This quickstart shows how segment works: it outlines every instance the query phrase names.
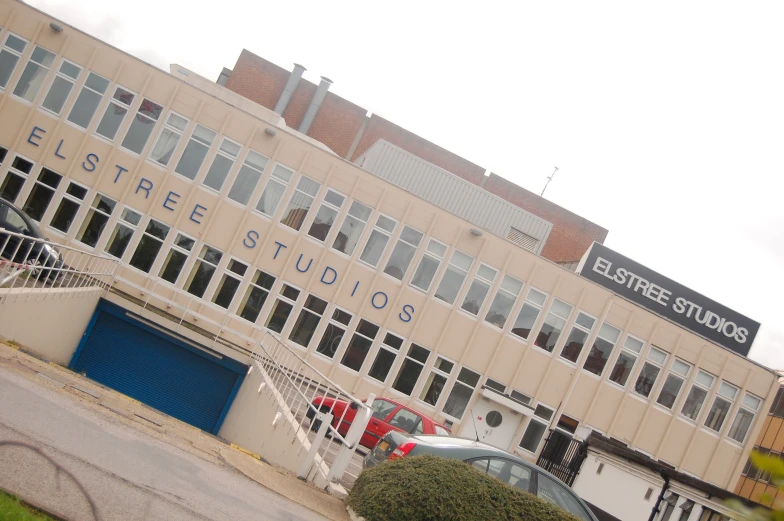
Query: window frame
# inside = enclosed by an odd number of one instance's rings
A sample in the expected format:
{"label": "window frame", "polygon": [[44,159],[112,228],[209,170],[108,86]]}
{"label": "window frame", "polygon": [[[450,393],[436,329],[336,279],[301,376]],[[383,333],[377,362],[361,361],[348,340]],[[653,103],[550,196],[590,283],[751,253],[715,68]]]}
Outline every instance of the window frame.
{"label": "window frame", "polygon": [[[253,265],[251,266],[254,270],[249,278],[245,291],[240,303],[235,310],[234,314],[241,319],[253,324],[257,323],[259,318],[270,300],[270,295],[278,279],[278,277]],[[265,294],[258,312],[254,320],[252,321],[242,315],[246,308],[251,295],[255,290],[259,290]],[[258,283],[258,280],[263,276],[266,281],[267,277],[271,277],[272,281],[268,288]]]}
{"label": "window frame", "polygon": [[[609,323],[605,320],[600,325],[589,350],[588,349],[588,354],[583,362],[581,370],[599,378],[602,377],[607,366],[612,358],[617,346],[618,342],[621,338],[623,333],[622,329]],[[598,374],[587,368],[588,362],[595,351],[601,353],[601,349],[596,347],[598,339],[610,344],[610,349]],[[603,329],[606,327],[617,331],[614,340],[608,338],[606,332],[603,334]]]}
{"label": "window frame", "polygon": [[[124,204],[114,220],[114,227],[108,238],[102,245],[102,252],[122,262],[122,261],[129,252],[129,248],[135,237],[140,224],[144,217],[144,213],[139,211],[132,207]],[[117,237],[120,227],[124,228],[130,231],[130,236],[120,256],[119,257],[108,251],[110,245]],[[138,220],[135,224],[125,219],[124,216],[126,212],[138,215]]]}
{"label": "window frame", "polygon": [[[516,306],[517,301],[525,286],[525,282],[507,273],[498,272],[501,276],[499,285],[484,314],[484,322],[501,331],[505,328]],[[490,313],[500,296],[503,296],[511,299],[511,304],[502,324],[500,326],[488,320]],[[504,284],[508,278],[519,284],[516,294],[508,289],[504,288]]]}
{"label": "window frame", "polygon": [[[669,366],[666,377],[663,384],[659,389],[658,395],[654,403],[655,406],[672,414],[673,410],[678,403],[685,384],[692,372],[694,365],[687,362],[677,357],[673,357],[673,359]],[[672,405],[668,407],[661,402],[665,387],[670,379],[670,377],[680,380],[680,385],[673,399]],[[679,362],[687,366],[686,373],[682,374],[678,372],[674,369]]]}
{"label": "window frame", "polygon": [[[281,340],[285,337],[288,332],[289,320],[294,311],[301,296],[304,292],[302,289],[280,278],[281,282],[274,300],[268,311],[267,316],[264,321],[263,327],[274,334],[279,335]],[[279,301],[292,306],[281,327],[280,331],[276,331],[270,328],[269,325],[273,318]],[[297,291],[297,296],[293,299],[283,294],[286,288],[290,288]]]}
{"label": "window frame", "polygon": [[[77,82],[82,86],[69,109],[68,114],[63,121],[68,125],[81,130],[89,134],[95,134],[88,131],[94,121],[95,115],[102,106],[108,90],[112,87],[112,81],[90,70],[85,68],[86,74],[83,82]],[[83,127],[76,122],[72,121],[71,117],[74,113],[75,108],[85,89],[90,92],[98,96],[98,100],[96,105],[87,121],[87,125]],[[103,93],[88,85],[89,80],[92,75],[107,83]]]}
{"label": "window frame", "polygon": [[[327,186],[324,194],[320,201],[318,208],[309,224],[306,236],[315,241],[321,244],[326,244],[340,216],[343,207],[349,199],[346,195],[333,188]],[[323,240],[313,234],[316,221],[322,209],[334,212],[333,220],[329,225]],[[327,197],[331,194],[338,196],[341,200],[339,205],[333,202],[327,200]]]}
{"label": "window frame", "polygon": [[[134,270],[149,276],[155,269],[161,253],[169,238],[174,227],[162,221],[151,216],[148,216],[140,237],[134,246],[134,250],[127,263],[127,266]],[[149,237],[154,241],[161,242],[147,272],[132,264],[133,259],[135,256],[146,236]],[[153,222],[165,226],[166,230],[163,239],[148,232],[148,229]]]}
{"label": "window frame", "polygon": [[[390,387],[391,390],[403,396],[411,397],[415,395],[419,385],[423,373],[430,360],[433,350],[413,341],[409,341],[408,348],[403,357],[402,361],[397,369],[397,373]],[[408,394],[396,388],[396,386],[406,368],[409,361],[420,366],[419,371],[410,392]],[[427,355],[424,361],[418,360],[412,356],[415,347],[427,351]]]}
{"label": "window frame", "polygon": [[[72,96],[74,88],[85,69],[81,66],[72,61],[65,58],[61,58],[52,78],[48,83],[48,87],[40,103],[40,109],[57,118],[61,116]],[[71,85],[58,113],[49,108],[44,106],[44,104],[52,91],[54,85],[58,78],[59,78]],[[61,71],[62,67],[66,63],[78,69],[78,72],[75,78],[71,77]]]}
{"label": "window frame", "polygon": [[[103,100],[102,101],[91,119],[91,125],[96,114],[101,107],[104,109],[92,133],[98,139],[110,144],[115,145],[118,135],[125,124],[126,118],[139,97],[139,94],[117,83],[112,82],[107,89],[111,94],[108,95],[108,99],[104,105]],[[113,137],[109,137],[103,134],[99,133],[99,129],[108,112],[114,106],[116,111],[119,108],[125,111],[114,133]],[[118,90],[122,90],[126,94],[131,96],[130,102],[126,103],[118,97]],[[108,93],[104,93],[105,98]],[[134,154],[130,150],[129,153]],[[95,92],[92,88],[91,91]]]}
{"label": "window frame", "polygon": [[[476,258],[456,248],[453,249],[448,263],[442,273],[433,295],[435,301],[439,301],[443,304],[451,307],[455,305],[457,299],[461,294],[469,274],[473,268]],[[451,302],[447,300],[444,296],[438,294],[442,284],[443,284],[447,275],[451,270],[459,275],[462,275],[462,279]],[[463,255],[471,261],[465,269],[454,262],[458,255]]]}
{"label": "window frame", "polygon": [[[387,249],[398,228],[399,220],[381,212],[377,212],[375,222],[357,259],[361,263],[375,270],[377,270],[380,263],[385,260]],[[368,249],[371,239],[376,232],[380,235],[386,237],[386,241],[376,264],[374,265],[362,258]],[[393,222],[392,230],[390,232],[378,224],[382,219],[387,219]]]}
{"label": "window frame", "polygon": [[[228,178],[232,178],[232,176],[239,159],[243,152],[243,145],[225,136],[219,135],[215,138],[220,137],[220,143],[217,147],[216,151],[212,158],[211,162],[206,174],[201,180],[200,184],[206,189],[217,194],[221,194],[226,186]],[[224,158],[232,163],[222,180],[218,189],[206,184],[207,179],[216,161],[219,157]],[[223,145],[228,144],[238,147],[237,155],[232,156],[231,152],[224,150]]]}
{"label": "window frame", "polygon": [[[150,141],[161,121],[161,116],[166,112],[166,107],[162,104],[157,102],[150,98],[139,95],[137,97],[141,100],[138,104],[129,124],[125,131],[123,138],[119,145],[125,152],[137,157],[145,156],[145,151],[149,154]],[[139,118],[143,118],[152,122],[152,126],[142,145],[140,150],[137,152],[125,145],[131,132],[134,122]],[[157,117],[154,118],[142,112],[142,108],[146,102],[150,103],[153,108],[159,108]],[[118,129],[122,128],[125,122],[124,116],[123,121]]]}
{"label": "window frame", "polygon": [[[338,366],[345,370],[347,370],[354,374],[361,374],[365,365],[368,363],[368,358],[379,335],[382,330],[382,326],[359,316],[351,332],[351,337],[344,350],[342,350]],[[353,343],[357,337],[369,341],[370,343],[366,351],[358,368],[354,369],[345,363],[348,355]],[[366,334],[359,331],[363,322],[375,327],[376,329],[374,336],[370,337]]]}
{"label": "window frame", "polygon": [[[11,94],[15,99],[27,105],[34,105],[39,97],[44,86],[49,83],[48,79],[58,55],[58,54],[38,44],[33,43],[33,50],[29,55],[20,75],[16,78],[16,82]],[[45,70],[43,79],[30,100],[15,92],[20,86],[24,74],[31,63]],[[52,55],[52,60],[51,64],[47,66],[33,59],[33,54],[39,49]],[[14,72],[17,72],[15,67]]]}
{"label": "window frame", "polygon": [[[247,277],[249,273],[253,273],[251,268],[253,268],[252,264],[235,256],[228,254],[228,259],[223,267],[221,275],[212,292],[208,300],[212,304],[233,314],[232,311],[235,300],[243,287],[243,283]],[[237,286],[234,291],[229,301],[228,305],[224,307],[216,302],[222,288],[227,278],[233,279],[237,282]],[[233,262],[245,267],[241,274],[231,269]]]}
{"label": "window frame", "polygon": [[[376,350],[374,354],[374,359],[367,371],[366,376],[373,381],[378,382],[385,385],[396,368],[401,350],[407,341],[405,337],[387,329],[385,330]],[[371,375],[372,370],[379,361],[382,351],[392,355],[392,362],[386,372],[384,379],[380,380]],[[386,342],[388,335],[400,340],[400,346],[396,348],[390,344]]]}
{"label": "window frame", "polygon": [[[18,153],[14,153],[14,156],[7,168],[4,175],[0,177],[0,191],[2,191],[6,185],[8,179],[12,176],[20,178],[22,183],[19,189],[12,200],[4,199],[12,204],[16,205],[16,202],[24,192],[30,178],[31,173],[34,171],[38,163]],[[29,171],[25,172],[14,165],[18,159],[31,164]],[[0,192],[0,198],[2,198],[2,194]]]}
{"label": "window frame", "polygon": [[[26,195],[24,204],[18,205],[32,220],[41,225],[65,177],[61,174],[52,169],[42,165],[39,170],[38,175],[33,181]],[[45,208],[41,214],[39,219],[35,219],[30,209],[31,198],[38,189],[39,185],[41,190],[48,190],[51,194]],[[45,172],[53,174],[60,177],[54,187],[40,180]]]}
{"label": "window frame", "polygon": [[[404,282],[409,271],[412,263],[416,257],[418,251],[425,236],[424,232],[417,229],[410,225],[403,223],[403,226],[398,235],[392,250],[386,260],[385,267],[380,271],[383,275],[392,279],[396,280],[400,283]],[[400,243],[413,248],[413,253],[401,275],[399,278],[393,274],[388,273],[387,269],[391,267],[398,267],[390,265],[391,258]],[[403,238],[403,235],[407,228],[420,235],[416,245]]]}
{"label": "window frame", "polygon": [[[195,257],[189,268],[189,273],[181,287],[183,291],[206,302],[210,302],[210,300],[204,298],[214,281],[222,262],[228,253],[205,242],[201,242]],[[198,271],[203,263],[212,268],[212,272],[207,280],[201,295],[189,291],[193,285],[194,281],[199,274]],[[217,252],[220,256],[215,263],[206,258],[211,252],[210,250]]]}
{"label": "window frame", "polygon": [[[704,410],[704,405],[707,402],[717,378],[716,375],[711,374],[705,370],[697,367],[697,373],[692,381],[688,392],[680,408],[679,414],[679,418],[694,424],[696,424],[701,414]],[[696,388],[705,391],[705,393],[700,404],[696,408],[696,412],[693,418],[684,413],[687,403],[692,392]],[[707,386],[697,380],[701,374],[708,375],[711,379],[711,383]]]}
{"label": "window frame", "polygon": [[[48,222],[47,227],[54,232],[63,236],[67,236],[82,210],[82,207],[90,193],[90,188],[77,181],[68,178],[68,185],[63,184],[60,186],[65,186],[61,193],[57,206]],[[62,205],[64,200],[66,200],[76,205],[76,210],[72,218],[65,231],[58,228],[54,227],[53,223]],[[69,193],[68,192],[72,185],[84,190],[84,195],[81,200],[76,196]]]}
{"label": "window frame", "polygon": [[[320,182],[309,176],[301,174],[297,180],[293,190],[288,199],[283,213],[278,220],[279,223],[292,229],[294,232],[299,233],[302,229],[304,224],[309,221],[310,213],[314,206],[320,192],[324,185]],[[294,213],[303,208],[293,208],[292,204],[300,204],[294,200],[297,196],[301,197],[303,201],[309,199],[310,201],[308,206],[299,217]],[[303,182],[316,184],[316,188],[313,194],[308,193],[304,188],[300,186]]]}
{"label": "window frame", "polygon": [[[588,313],[581,309],[577,308],[577,313],[569,331],[560,350],[558,357],[561,361],[570,365],[575,366],[579,363],[580,359],[584,352],[586,345],[591,338],[593,332],[598,322],[598,318]],[[578,351],[574,361],[571,360],[564,355],[568,346],[567,342],[576,329],[586,334],[585,339]],[[582,315],[592,319],[592,326],[589,328],[578,322]]]}
{"label": "window frame", "polygon": [[[646,342],[635,336],[627,333],[617,355],[612,361],[613,366],[609,374],[607,379],[610,383],[619,387],[624,390],[629,382],[630,378],[634,373],[637,366],[637,362],[642,358],[642,354],[645,349]],[[612,375],[616,368],[619,360],[625,354],[634,358],[634,360],[627,374],[626,379],[623,384],[620,383],[612,379]],[[635,352],[633,348],[627,346],[629,340],[640,343],[640,348],[638,352]]]}
{"label": "window frame", "polygon": [[[153,141],[153,143],[148,152],[146,158],[147,162],[159,168],[169,170],[186,130],[191,123],[191,120],[173,110],[168,110],[160,125]],[[166,131],[168,131],[177,136],[177,140],[172,149],[165,163],[163,163],[158,159],[152,157],[153,152],[158,145]],[[181,129],[169,121],[173,118],[181,118],[184,122],[184,127]]]}
{"label": "window frame", "polygon": [[[81,243],[86,247],[92,250],[97,250],[101,246],[101,242],[107,227],[111,221],[120,202],[97,191],[92,193],[94,196],[84,216],[74,237],[75,240]],[[95,241],[95,244],[91,246],[82,240],[87,229],[87,222],[96,211],[107,218],[105,223],[101,228]],[[97,198],[106,199],[111,202],[111,210],[108,214],[97,207],[100,202]],[[76,237],[81,235],[81,238]]]}
{"label": "window frame", "polygon": [[[253,207],[253,211],[269,220],[275,220],[279,210],[291,183],[295,176],[296,170],[286,166],[277,161],[270,169],[270,173],[267,179],[256,203]],[[275,204],[275,208],[271,214],[267,214],[258,208],[264,199],[264,195],[266,191],[272,183],[276,183],[282,187],[281,195]],[[288,173],[288,179],[275,174],[279,169]]]}
{"label": "window frame", "polygon": [[[157,278],[167,284],[177,287],[184,272],[188,266],[192,255],[198,243],[197,239],[179,230],[172,227],[173,232],[171,242],[169,242],[166,256],[157,270]],[[171,256],[172,251],[183,254],[185,257],[174,281],[169,281],[163,278],[163,273],[168,266],[167,261]],[[180,245],[177,244],[180,237],[191,242],[190,250]]]}
{"label": "window frame", "polygon": [[[205,162],[217,140],[219,133],[202,124],[194,121],[182,151],[177,158],[177,163],[171,171],[187,182],[194,183],[204,167]],[[192,179],[178,170],[189,150],[192,141],[199,145],[207,148]],[[212,134],[209,143],[195,134],[202,129]],[[172,154],[172,159],[176,152],[176,148],[179,147],[186,132],[184,129],[176,147]],[[203,185],[208,189],[212,190],[209,186]],[[233,163],[230,169],[229,174],[233,168]],[[242,151],[242,146],[238,153]],[[190,125],[191,122],[186,119]],[[183,117],[179,113],[178,116]],[[172,166],[170,161],[169,166]]]}
{"label": "window frame", "polygon": [[[482,380],[482,373],[472,369],[464,364],[460,366],[459,370],[455,372],[455,376],[444,403],[442,404],[440,409],[442,414],[455,422],[461,422],[469,405],[473,399],[474,395]],[[446,410],[447,403],[458,385],[470,390],[470,392],[464,408],[459,417],[454,414],[453,415],[454,409],[451,409],[449,413]],[[477,375],[476,382],[473,386],[469,383],[460,379],[461,373],[464,370]]]}
{"label": "window frame", "polygon": [[[334,363],[339,353],[341,357],[343,344],[349,330],[353,330],[356,314],[337,305],[333,305],[328,318],[327,323],[320,335],[319,342],[313,348],[313,353],[318,356],[330,361],[330,363]],[[333,352],[331,357],[318,350],[325,338],[330,325],[342,331],[340,338]],[[347,323],[342,322],[335,316],[339,312],[348,315],[349,319]]]}
{"label": "window frame", "polygon": [[[739,405],[736,411],[732,422],[731,422],[727,432],[727,437],[731,442],[743,445],[757,418],[757,414],[764,403],[764,400],[760,397],[748,391],[744,391],[743,398],[739,401]],[[744,411],[751,414],[751,419],[747,427],[741,440],[739,440],[731,435],[732,431],[739,419],[741,411]],[[749,396],[757,400],[757,405],[755,409],[753,409],[744,403]]]}
{"label": "window frame", "polygon": [[[408,284],[412,287],[427,294],[429,294],[430,289],[438,275],[441,268],[441,264],[450,248],[448,245],[432,237],[429,236],[427,245],[423,251],[423,253],[420,257],[413,274]],[[419,286],[414,283],[416,277],[426,258],[436,263],[436,267],[425,288]],[[445,248],[439,257],[439,254],[430,250],[432,244]]]}
{"label": "window frame", "polygon": [[[543,353],[553,356],[562,340],[563,337],[565,341],[564,332],[571,316],[579,309],[559,298],[553,297],[548,306],[542,305],[542,313],[546,313],[541,321],[538,328],[536,328],[536,337],[531,344]],[[547,340],[544,347],[538,344],[540,336],[545,325],[547,325],[555,329],[554,325],[547,323],[551,315],[554,317],[555,321],[560,321],[563,323],[558,327],[559,331],[551,350],[546,350]],[[554,310],[556,304],[565,306],[569,310],[565,317],[559,314]],[[549,340],[549,333],[547,338]]]}
{"label": "window frame", "polygon": [[[374,208],[370,205],[358,200],[354,197],[351,201],[331,245],[330,250],[334,250],[337,254],[346,258],[352,258],[357,249],[357,247],[360,243],[374,212]],[[348,226],[350,222],[361,223],[361,228],[358,236],[352,248],[348,252],[340,250],[336,246],[341,233],[343,233],[344,227]],[[351,213],[355,206],[354,205],[368,209],[367,217],[363,221],[361,217]],[[345,234],[347,238],[351,237],[347,234]]]}
{"label": "window frame", "polygon": [[[732,411],[741,389],[737,386],[720,378],[718,386],[711,402],[711,406],[708,411],[702,423],[702,429],[714,435],[721,435],[721,434]],[[707,423],[711,417],[712,412],[718,400],[722,400],[728,403],[727,411],[717,429],[710,427]],[[722,385],[725,384],[736,391],[731,398],[724,394],[722,394]]]}
{"label": "window frame", "polygon": [[[435,361],[430,365],[428,375],[420,391],[417,395],[416,400],[424,406],[437,409],[443,399],[444,400],[446,395],[445,390],[447,389],[452,371],[458,366],[457,362],[443,355],[436,353]],[[426,396],[430,391],[429,387],[439,375],[443,380],[443,384],[434,403],[432,404],[425,400]],[[440,359],[452,366],[445,370],[436,366]]]}
{"label": "window frame", "polygon": [[[522,435],[515,448],[515,450],[521,450],[526,454],[535,455],[541,447],[543,441],[546,437],[546,434],[549,429],[556,411],[557,410],[540,401],[539,401],[533,406],[534,412],[529,418],[523,431]],[[541,435],[533,451],[522,446],[523,439],[525,439],[528,430],[532,422],[534,422],[544,427]],[[548,419],[536,414],[536,411],[541,408],[550,412]]]}
{"label": "window frame", "polygon": [[[8,85],[14,77],[14,75],[17,71],[18,66],[27,50],[30,43],[30,41],[8,30],[7,29],[3,36],[2,45],[0,48],[0,53],[5,51],[17,57],[17,59],[8,77],[8,79],[5,85],[0,85],[0,91],[8,92]],[[23,42],[23,50],[21,51],[8,46],[8,40],[11,36]]]}
{"label": "window frame", "polygon": [[[670,354],[662,349],[650,343],[642,365],[636,376],[634,385],[631,391],[638,397],[646,401],[646,402],[650,400],[650,395],[656,388],[659,381],[659,378],[664,371],[664,367],[668,365]],[[645,364],[649,364],[656,368],[657,368],[657,373],[646,396],[637,391],[637,386],[638,382]],[[660,353],[664,353],[664,358],[662,362],[658,362],[652,359],[651,355],[654,351]]]}
{"label": "window frame", "polygon": [[[329,301],[313,293],[309,293],[305,298],[303,304],[299,309],[299,313],[291,328],[286,336],[287,340],[305,349],[308,349],[321,325],[324,316],[329,308]],[[293,338],[298,325],[303,326],[299,321],[304,321],[307,315],[306,314],[316,317],[316,323],[312,330],[306,343],[302,344]],[[323,309],[320,313],[307,305],[313,298],[314,304],[318,301],[323,302]]]}

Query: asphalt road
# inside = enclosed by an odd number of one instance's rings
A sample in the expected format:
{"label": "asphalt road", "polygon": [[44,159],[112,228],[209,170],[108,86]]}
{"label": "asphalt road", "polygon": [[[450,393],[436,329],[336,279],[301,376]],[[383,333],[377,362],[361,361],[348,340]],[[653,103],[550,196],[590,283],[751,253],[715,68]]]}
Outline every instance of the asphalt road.
{"label": "asphalt road", "polygon": [[[152,438],[139,431],[80,407],[42,386],[0,367],[0,441],[20,441],[36,446],[77,477],[97,505],[101,520],[186,520],[323,521],[327,519],[251,481],[231,467],[219,465]],[[70,479],[39,455],[25,448],[0,445],[0,487],[18,494],[27,500],[65,518],[84,520],[93,519],[87,501]]]}

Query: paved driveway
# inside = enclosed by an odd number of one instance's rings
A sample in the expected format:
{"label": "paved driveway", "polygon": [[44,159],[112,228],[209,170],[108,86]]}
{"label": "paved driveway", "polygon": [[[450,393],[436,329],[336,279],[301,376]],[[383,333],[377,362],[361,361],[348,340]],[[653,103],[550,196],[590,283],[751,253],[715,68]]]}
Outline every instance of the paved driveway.
{"label": "paved driveway", "polygon": [[[162,442],[106,415],[100,415],[30,378],[0,365],[0,440],[22,441],[40,448],[64,467],[77,476],[97,505],[102,520],[179,520],[202,519],[219,520],[322,521],[326,518],[250,480],[233,468]],[[72,482],[40,456],[25,448],[0,446],[0,487],[18,494],[53,513],[69,519],[92,519],[87,502]]]}

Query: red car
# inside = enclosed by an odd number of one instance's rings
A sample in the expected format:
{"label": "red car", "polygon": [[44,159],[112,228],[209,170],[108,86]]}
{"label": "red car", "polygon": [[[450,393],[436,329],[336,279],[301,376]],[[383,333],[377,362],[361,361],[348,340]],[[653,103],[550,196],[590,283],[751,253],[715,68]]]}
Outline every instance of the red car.
{"label": "red car", "polygon": [[[430,434],[451,435],[450,431],[442,425],[436,423],[430,418],[408,407],[387,398],[376,398],[371,405],[373,411],[372,416],[360,440],[360,444],[368,448],[373,448],[386,433],[392,430],[414,435],[421,434]],[[345,436],[356,415],[357,404],[325,397],[316,397],[311,404],[320,411],[333,413],[334,418],[332,424],[341,435]],[[314,409],[310,407],[305,415],[312,420],[315,415]],[[316,431],[321,424],[317,419],[312,424],[311,428]]]}

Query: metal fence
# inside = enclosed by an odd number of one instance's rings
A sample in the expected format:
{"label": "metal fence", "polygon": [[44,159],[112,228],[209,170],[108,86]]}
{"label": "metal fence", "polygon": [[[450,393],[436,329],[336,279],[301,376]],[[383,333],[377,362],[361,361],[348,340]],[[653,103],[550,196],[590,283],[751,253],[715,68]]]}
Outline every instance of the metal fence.
{"label": "metal fence", "polygon": [[584,442],[580,441],[558,431],[552,430],[548,437],[537,461],[537,465],[551,473],[571,487],[580,470],[581,466],[587,455],[587,450]]}
{"label": "metal fence", "polygon": [[[71,298],[79,294],[79,291],[62,291],[65,290],[96,289],[105,290],[110,286],[115,278],[120,266],[119,260],[88,253],[71,247],[58,245],[48,241],[13,232],[0,228],[0,303],[13,299],[44,299]],[[20,292],[13,290],[23,288],[36,288],[37,291]]]}

